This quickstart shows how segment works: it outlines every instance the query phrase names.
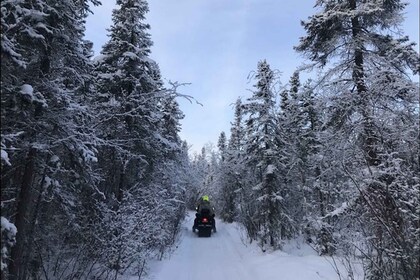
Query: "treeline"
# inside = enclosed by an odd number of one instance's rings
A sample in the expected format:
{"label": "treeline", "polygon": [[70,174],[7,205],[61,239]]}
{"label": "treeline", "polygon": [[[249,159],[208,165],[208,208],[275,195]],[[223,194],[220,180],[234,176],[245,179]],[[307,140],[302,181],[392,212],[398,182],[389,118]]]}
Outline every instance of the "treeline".
{"label": "treeline", "polygon": [[[420,234],[419,95],[419,84],[413,81],[419,74],[419,57],[408,37],[395,37],[405,5],[400,1],[317,1],[319,12],[302,23],[306,34],[295,49],[309,58],[311,64],[305,68],[315,78],[302,82],[297,70],[286,85],[281,86],[279,76],[265,60],[260,61],[252,77],[254,84],[251,97],[237,100],[229,139],[221,132],[218,144],[218,154],[204,150],[195,160],[196,174],[206,173],[202,177],[203,185],[212,190],[212,195],[219,200],[218,212],[225,221],[239,221],[246,230],[250,241],[256,241],[262,249],[281,249],[284,240],[302,235],[321,255],[341,255],[349,274],[341,276],[353,279],[353,263],[362,263],[366,279],[419,279]],[[206,156],[208,165],[202,164]]]}
{"label": "treeline", "polygon": [[150,258],[161,257],[173,242],[184,214],[185,189],[190,180],[186,175],[188,164],[187,146],[178,136],[183,115],[177,103],[176,83],[172,89],[164,86],[157,63],[150,58],[151,37],[144,17],[149,8],[146,1],[118,0],[112,15],[113,23],[109,30],[109,40],[103,47],[100,56],[92,60],[92,43],[84,39],[85,21],[90,12],[89,5],[100,5],[98,0],[65,0],[14,1],[6,0],[1,2],[1,243],[1,279],[117,279],[118,275],[127,272],[140,277],[145,273],[145,265]]}

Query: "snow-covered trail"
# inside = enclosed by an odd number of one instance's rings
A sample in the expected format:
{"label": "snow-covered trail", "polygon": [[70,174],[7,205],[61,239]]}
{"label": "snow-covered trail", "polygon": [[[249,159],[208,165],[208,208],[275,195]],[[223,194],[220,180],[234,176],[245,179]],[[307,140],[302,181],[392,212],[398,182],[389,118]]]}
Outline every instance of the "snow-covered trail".
{"label": "snow-covered trail", "polygon": [[182,240],[178,247],[169,260],[163,261],[160,271],[155,271],[156,275],[151,279],[158,280],[206,280],[229,279],[254,280],[258,278],[253,271],[244,258],[244,246],[238,237],[234,238],[229,227],[233,225],[226,224],[216,219],[217,233],[212,233],[212,237],[198,237],[197,234],[192,232],[193,214],[190,214],[183,223],[182,228]]}
{"label": "snow-covered trail", "polygon": [[[154,280],[319,280],[333,280],[340,279],[336,272],[331,259],[318,256],[311,248],[301,242],[296,241],[285,245],[282,251],[264,253],[254,244],[244,244],[241,238],[242,232],[235,223],[231,224],[224,223],[217,219],[217,233],[213,233],[209,238],[203,237],[199,238],[191,229],[193,222],[194,213],[190,212],[182,225],[182,230],[179,245],[171,256],[167,259],[155,262],[151,268],[149,279]],[[344,270],[341,274],[342,279],[346,279]],[[355,279],[363,279],[356,275]]]}

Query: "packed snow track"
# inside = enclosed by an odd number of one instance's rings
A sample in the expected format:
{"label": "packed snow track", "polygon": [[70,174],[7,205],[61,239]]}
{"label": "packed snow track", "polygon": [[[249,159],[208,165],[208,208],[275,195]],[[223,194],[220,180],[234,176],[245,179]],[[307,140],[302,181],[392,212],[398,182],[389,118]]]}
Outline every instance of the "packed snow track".
{"label": "packed snow track", "polygon": [[295,243],[284,246],[284,250],[267,253],[262,253],[255,243],[251,244],[245,244],[243,231],[239,229],[237,224],[226,224],[216,218],[217,233],[212,233],[211,237],[198,237],[197,233],[192,232],[194,213],[190,212],[183,223],[181,235],[178,246],[170,257],[152,265],[148,279],[155,280],[315,280],[319,279],[326,280],[336,280],[338,276],[330,260],[319,256],[307,245]]}
{"label": "packed snow track", "polygon": [[211,237],[198,237],[197,233],[192,233],[192,228],[194,216],[191,212],[184,222],[182,228],[182,240],[178,247],[170,259],[163,264],[160,271],[156,271],[156,275],[151,279],[158,280],[203,280],[234,279],[253,280],[258,279],[254,274],[252,267],[248,267],[244,261],[242,256],[243,244],[238,237],[233,238],[229,227],[232,226],[221,222],[222,221],[216,219],[217,233],[212,233]]}

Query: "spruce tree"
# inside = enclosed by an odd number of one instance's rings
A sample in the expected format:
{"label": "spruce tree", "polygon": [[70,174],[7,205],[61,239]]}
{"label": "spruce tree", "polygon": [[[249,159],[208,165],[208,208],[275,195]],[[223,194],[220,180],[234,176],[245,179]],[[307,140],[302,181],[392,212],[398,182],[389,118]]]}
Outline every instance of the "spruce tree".
{"label": "spruce tree", "polygon": [[[113,24],[109,30],[109,40],[103,47],[101,55],[96,64],[98,100],[98,126],[101,132],[101,137],[107,140],[104,147],[101,151],[101,160],[110,161],[105,168],[109,168],[108,176],[102,187],[106,193],[112,193],[121,201],[123,190],[134,184],[143,176],[151,176],[154,158],[159,150],[156,146],[157,142],[154,131],[158,131],[158,121],[160,117],[158,105],[160,97],[161,81],[156,78],[157,65],[149,57],[152,42],[148,31],[151,27],[144,22],[148,8],[147,1],[129,1],[117,0],[118,8],[114,9],[112,15]],[[109,189],[109,186],[114,186],[114,189]]]}
{"label": "spruce tree", "polygon": [[[79,199],[79,191],[94,183],[94,175],[89,173],[91,164],[95,159],[95,140],[88,124],[92,114],[86,103],[89,98],[89,93],[86,86],[90,79],[89,73],[90,67],[88,56],[89,43],[83,39],[84,20],[88,12],[88,1],[68,1],[61,3],[54,1],[22,1],[18,3],[3,1],[2,6],[2,41],[2,148],[10,157],[10,168],[2,169],[7,175],[2,178],[2,199],[17,201],[5,207],[5,215],[16,213],[14,220],[17,228],[16,245],[12,250],[9,271],[11,279],[24,279],[28,274],[39,275],[41,266],[46,265],[39,261],[39,256],[44,256],[43,261],[47,263],[60,255],[58,248],[70,248],[75,240],[80,237],[75,229],[80,223],[82,219],[74,202]],[[51,228],[59,228],[68,235],[66,239],[56,238],[63,232],[54,232]],[[3,196],[3,190],[14,189],[5,193],[7,197]],[[40,245],[35,248],[34,243]]]}
{"label": "spruce tree", "polygon": [[[106,235],[113,241],[111,249],[101,254],[104,263],[109,260],[104,270],[109,270],[118,275],[123,269],[133,269],[132,264],[140,264],[147,260],[146,256],[159,250],[161,255],[173,240],[183,215],[184,206],[178,202],[183,200],[185,185],[181,185],[175,181],[185,170],[177,170],[177,165],[182,162],[183,152],[181,148],[182,144],[178,134],[180,127],[179,121],[184,117],[176,101],[176,88],[166,89],[163,84],[158,64],[150,58],[150,48],[152,44],[149,32],[150,27],[145,21],[145,16],[148,11],[147,2],[142,0],[118,0],[112,15],[113,23],[109,31],[109,41],[104,45],[100,55],[95,61],[97,93],[96,97],[98,114],[97,118],[98,136],[103,139],[97,169],[105,178],[100,186],[106,197],[111,224]],[[159,220],[167,217],[173,221],[164,228],[159,226]],[[98,219],[97,223],[106,228],[106,219]],[[128,219],[132,219],[137,226],[133,228],[131,223],[127,224]]]}
{"label": "spruce tree", "polygon": [[256,82],[252,97],[249,98],[244,106],[244,113],[247,114],[245,135],[246,133],[244,149],[246,154],[246,162],[253,175],[251,184],[247,187],[251,189],[251,197],[247,198],[253,206],[254,212],[250,213],[253,227],[247,230],[252,234],[256,235],[251,238],[257,238],[262,249],[265,250],[267,244],[273,247],[279,246],[279,239],[286,236],[284,229],[290,226],[288,219],[287,211],[282,205],[283,198],[282,193],[283,186],[278,177],[281,171],[277,157],[278,153],[276,137],[277,137],[277,124],[274,111],[275,102],[273,88],[276,81],[274,72],[266,61],[264,60],[258,63],[258,67],[255,76]]}
{"label": "spruce tree", "polygon": [[[413,180],[404,179],[418,169],[418,159],[407,156],[408,146],[418,147],[418,128],[415,124],[418,117],[418,86],[410,80],[410,71],[416,76],[419,71],[419,59],[412,43],[397,30],[403,18],[402,13],[407,3],[398,0],[388,1],[368,1],[348,0],[346,1],[317,1],[320,12],[302,23],[307,33],[301,40],[296,49],[306,55],[320,67],[326,69],[322,91],[330,99],[325,104],[326,121],[324,127],[325,145],[333,156],[329,162],[330,176],[336,180],[335,186],[346,190],[348,195],[347,202],[360,228],[365,234],[363,254],[366,258],[366,274],[368,279],[383,279],[387,278],[410,279],[418,278],[418,258],[414,258],[419,247],[415,237],[413,225],[419,218],[406,195],[418,198],[417,177]],[[399,164],[400,160],[406,162],[403,167]],[[400,135],[404,135],[405,140],[401,141]]]}
{"label": "spruce tree", "polygon": [[335,58],[341,58],[335,67],[328,72],[342,84],[341,91],[351,93],[353,103],[358,105],[348,104],[352,107],[346,111],[343,107],[338,113],[343,118],[349,117],[355,111],[359,114],[362,121],[363,129],[361,133],[361,146],[365,160],[369,166],[379,165],[381,160],[378,154],[378,136],[374,130],[374,112],[371,107],[371,102],[376,99],[375,89],[370,84],[370,77],[375,76],[378,70],[389,77],[391,84],[397,79],[406,80],[401,71],[407,67],[415,73],[419,71],[419,58],[413,47],[413,43],[408,43],[408,37],[394,38],[390,35],[394,26],[401,24],[401,13],[407,4],[399,0],[387,1],[367,1],[349,0],[339,2],[332,0],[330,1],[320,1],[316,4],[322,11],[301,23],[308,34],[300,39],[300,44],[294,49],[305,54],[318,65],[322,67]]}

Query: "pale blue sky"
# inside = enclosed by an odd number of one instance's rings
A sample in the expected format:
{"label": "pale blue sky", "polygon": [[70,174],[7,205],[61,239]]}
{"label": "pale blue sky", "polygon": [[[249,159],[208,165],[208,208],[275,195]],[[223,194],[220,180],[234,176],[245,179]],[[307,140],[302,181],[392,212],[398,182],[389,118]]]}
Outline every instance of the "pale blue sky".
{"label": "pale blue sky", "polygon": [[[233,104],[238,96],[249,97],[253,82],[247,79],[250,72],[256,69],[258,60],[266,59],[273,68],[282,72],[281,81],[285,85],[293,71],[304,62],[303,58],[293,50],[293,46],[297,45],[300,37],[305,34],[300,22],[316,12],[313,6],[316,1],[308,0],[280,1],[275,0],[148,0],[150,11],[146,16],[146,20],[151,26],[151,38],[154,43],[151,56],[159,65],[164,79],[192,84],[178,89],[183,94],[191,95],[204,105],[202,106],[180,99],[179,103],[186,116],[182,123],[181,137],[192,145],[191,152],[200,151],[202,146],[210,142],[216,144],[221,131],[225,131],[226,135],[230,136],[230,123],[233,119]],[[108,39],[106,29],[112,24],[111,15],[115,0],[102,0],[103,5],[92,9],[94,14],[89,17],[87,23],[86,38],[93,42],[95,54],[99,54],[101,47]],[[419,0],[409,0],[403,27],[405,34],[418,44],[419,40]]]}

